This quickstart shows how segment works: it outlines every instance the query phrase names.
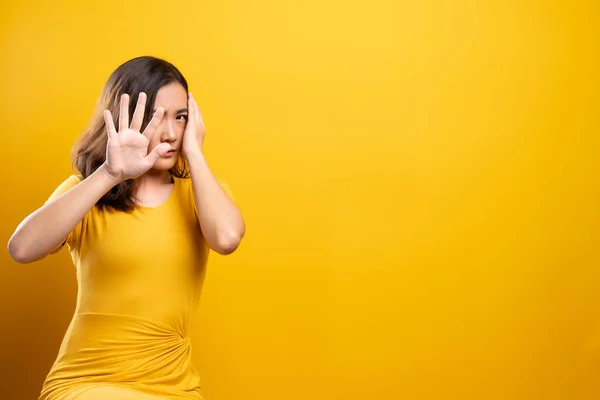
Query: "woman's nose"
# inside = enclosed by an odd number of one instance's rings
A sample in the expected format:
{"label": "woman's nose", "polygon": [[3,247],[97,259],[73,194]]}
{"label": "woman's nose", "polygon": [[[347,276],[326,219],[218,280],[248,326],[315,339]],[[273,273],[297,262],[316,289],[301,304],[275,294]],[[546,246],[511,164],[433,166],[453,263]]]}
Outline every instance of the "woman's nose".
{"label": "woman's nose", "polygon": [[163,138],[163,140],[169,140],[171,141],[176,139],[176,133],[173,121],[170,119],[166,119],[162,121],[161,132],[161,138]]}

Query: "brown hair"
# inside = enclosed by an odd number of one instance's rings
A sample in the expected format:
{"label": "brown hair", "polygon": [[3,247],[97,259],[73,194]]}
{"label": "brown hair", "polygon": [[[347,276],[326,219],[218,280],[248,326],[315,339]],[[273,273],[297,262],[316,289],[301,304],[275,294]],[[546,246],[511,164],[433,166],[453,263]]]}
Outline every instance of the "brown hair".
{"label": "brown hair", "polygon": [[[182,85],[187,93],[188,89],[187,81],[176,67],[167,61],[154,57],[144,56],[132,59],[119,66],[111,75],[105,85],[91,120],[81,138],[75,145],[72,152],[72,162],[74,167],[84,179],[88,177],[106,161],[107,135],[103,114],[104,109],[110,110],[114,121],[118,121],[120,100],[121,95],[126,93],[130,96],[129,115],[133,115],[140,92],[145,92],[147,96],[146,106],[141,131],[145,128],[152,118],[152,110],[156,95],[161,87],[176,82]],[[132,179],[116,185],[97,202],[96,206],[100,208],[108,207],[121,211],[129,212],[135,208],[134,195],[138,185],[136,180]],[[184,159],[180,156],[177,163],[170,171],[172,175],[181,178],[189,178],[189,167]]]}

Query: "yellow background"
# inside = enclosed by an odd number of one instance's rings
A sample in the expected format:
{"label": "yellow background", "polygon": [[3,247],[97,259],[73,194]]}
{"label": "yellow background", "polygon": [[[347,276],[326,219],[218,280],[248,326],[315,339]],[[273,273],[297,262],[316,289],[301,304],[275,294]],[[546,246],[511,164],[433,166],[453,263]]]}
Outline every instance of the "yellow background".
{"label": "yellow background", "polygon": [[[194,359],[202,375],[206,400],[497,399],[597,399],[600,395],[600,268],[599,89],[600,6],[597,1],[329,1],[153,1],[51,2],[4,0],[0,17],[0,109],[3,183],[1,237],[6,242],[21,219],[43,203],[52,190],[70,173],[69,150],[87,122],[104,82],[116,66],[130,58],[148,54],[166,58],[181,68],[199,102],[207,125],[206,154],[215,173],[230,183],[246,218],[249,233],[237,253],[228,257],[212,256],[195,335]],[[76,293],[74,269],[66,251],[32,265],[16,265],[5,250],[0,256],[0,387],[2,399],[32,399],[36,397],[72,314]]]}

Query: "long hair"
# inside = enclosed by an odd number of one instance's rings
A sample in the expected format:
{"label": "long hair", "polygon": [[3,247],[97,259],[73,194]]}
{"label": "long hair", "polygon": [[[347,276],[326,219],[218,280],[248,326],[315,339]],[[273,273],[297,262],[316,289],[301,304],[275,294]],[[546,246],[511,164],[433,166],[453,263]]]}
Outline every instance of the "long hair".
{"label": "long hair", "polygon": [[[74,146],[72,152],[72,162],[74,167],[84,179],[88,177],[106,161],[107,141],[107,133],[103,115],[105,109],[110,110],[114,121],[119,121],[120,99],[122,94],[126,93],[130,95],[129,115],[133,115],[140,92],[145,92],[147,96],[146,106],[141,131],[145,128],[152,118],[152,110],[158,90],[166,85],[176,82],[182,85],[187,93],[188,89],[187,82],[179,70],[169,62],[155,57],[145,56],[132,59],[119,66],[110,76],[104,87],[90,122],[79,141]],[[95,204],[100,208],[109,207],[116,210],[128,212],[132,211],[136,206],[134,196],[138,186],[138,181],[134,179],[129,179],[115,186]],[[189,178],[189,167],[184,159],[180,155],[176,164],[169,172],[173,175],[180,178]]]}

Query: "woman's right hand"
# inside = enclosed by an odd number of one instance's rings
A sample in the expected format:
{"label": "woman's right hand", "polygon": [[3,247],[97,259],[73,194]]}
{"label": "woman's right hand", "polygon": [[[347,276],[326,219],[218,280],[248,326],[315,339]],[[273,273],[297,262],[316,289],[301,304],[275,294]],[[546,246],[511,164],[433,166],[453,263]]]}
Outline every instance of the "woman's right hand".
{"label": "woman's right hand", "polygon": [[145,110],[146,94],[141,92],[138,97],[136,108],[130,126],[129,121],[129,94],[123,94],[120,101],[119,132],[116,131],[112,116],[109,110],[104,110],[104,117],[107,129],[108,137],[105,166],[108,173],[115,178],[121,181],[137,178],[152,168],[159,158],[165,154],[170,148],[169,143],[162,143],[158,145],[148,153],[150,140],[157,129],[164,115],[164,109],[159,106],[144,132],[140,132]]}

